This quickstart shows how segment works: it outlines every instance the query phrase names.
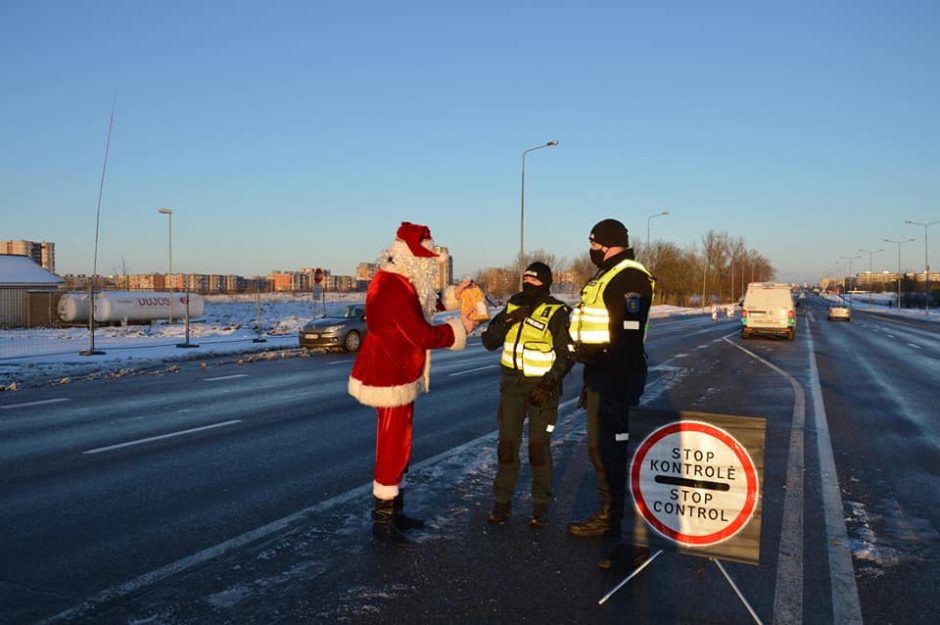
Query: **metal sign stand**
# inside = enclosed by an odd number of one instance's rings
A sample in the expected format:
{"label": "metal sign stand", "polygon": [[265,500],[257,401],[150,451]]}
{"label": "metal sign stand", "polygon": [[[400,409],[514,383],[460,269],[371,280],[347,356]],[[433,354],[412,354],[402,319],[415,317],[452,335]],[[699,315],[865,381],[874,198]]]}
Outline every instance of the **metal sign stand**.
{"label": "metal sign stand", "polygon": [[190,293],[187,291],[185,302],[185,319],[184,323],[185,331],[185,342],[176,345],[177,348],[195,348],[199,347],[198,345],[190,342]]}
{"label": "metal sign stand", "polygon": [[[719,559],[711,557],[707,558],[716,565],[739,599],[746,608],[757,625],[763,625],[763,623],[753,608],[749,603],[724,567]],[[653,560],[664,552],[660,549],[633,571],[616,586],[606,594],[598,601],[598,605],[602,605],[624,586],[632,579],[653,562]]]}
{"label": "metal sign stand", "polygon": [[263,343],[267,340],[262,336],[263,332],[262,323],[262,309],[260,288],[256,280],[256,306],[257,310],[256,323],[256,337],[251,341],[254,343]]}

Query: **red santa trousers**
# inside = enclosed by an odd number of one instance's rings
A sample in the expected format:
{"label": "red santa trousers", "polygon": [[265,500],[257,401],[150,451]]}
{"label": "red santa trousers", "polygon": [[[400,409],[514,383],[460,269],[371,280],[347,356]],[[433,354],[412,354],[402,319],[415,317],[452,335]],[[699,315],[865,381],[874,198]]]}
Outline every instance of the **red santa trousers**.
{"label": "red santa trousers", "polygon": [[412,443],[412,434],[413,402],[405,405],[392,407],[377,407],[376,463],[375,461],[373,492],[375,496],[381,499],[393,499],[399,494],[399,486],[409,463]]}

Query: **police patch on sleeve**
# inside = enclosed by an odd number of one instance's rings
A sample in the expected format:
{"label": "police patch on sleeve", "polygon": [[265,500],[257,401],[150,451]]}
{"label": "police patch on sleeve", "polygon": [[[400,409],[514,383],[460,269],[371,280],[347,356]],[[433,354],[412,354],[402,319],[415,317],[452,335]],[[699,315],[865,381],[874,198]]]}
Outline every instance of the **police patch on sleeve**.
{"label": "police patch on sleeve", "polygon": [[631,315],[635,315],[639,314],[641,306],[641,295],[638,293],[627,293],[625,296],[626,308],[626,312]]}

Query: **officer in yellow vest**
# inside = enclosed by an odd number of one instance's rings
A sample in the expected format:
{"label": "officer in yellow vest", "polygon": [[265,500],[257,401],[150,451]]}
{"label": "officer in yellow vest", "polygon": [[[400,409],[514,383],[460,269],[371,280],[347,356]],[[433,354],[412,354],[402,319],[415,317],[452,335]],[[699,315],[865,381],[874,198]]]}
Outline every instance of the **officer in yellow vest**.
{"label": "officer in yellow vest", "polygon": [[562,392],[562,379],[572,366],[568,350],[569,308],[550,294],[552,275],[550,268],[542,262],[534,262],[526,268],[523,277],[523,290],[510,298],[505,308],[493,318],[482,335],[483,345],[490,350],[502,349],[500,362],[502,371],[498,417],[499,436],[497,449],[498,469],[494,484],[494,507],[487,520],[492,524],[504,523],[511,517],[511,505],[520,468],[519,453],[524,422],[527,415],[529,419],[529,461],[531,469],[533,510],[528,525],[538,528],[543,527],[552,493],[552,460],[550,450],[551,435],[556,423],[559,398]]}
{"label": "officer in yellow vest", "polygon": [[584,388],[581,399],[587,413],[588,448],[591,461],[597,473],[600,508],[590,519],[569,524],[569,533],[579,537],[602,536],[619,536],[625,505],[629,431],[629,407],[637,405],[646,382],[647,364],[644,343],[649,311],[652,303],[655,280],[648,270],[634,259],[626,228],[619,220],[605,219],[596,224],[590,234],[590,258],[598,269],[594,276],[582,289],[581,300],[572,312],[570,321],[571,351],[575,360],[584,364]]}

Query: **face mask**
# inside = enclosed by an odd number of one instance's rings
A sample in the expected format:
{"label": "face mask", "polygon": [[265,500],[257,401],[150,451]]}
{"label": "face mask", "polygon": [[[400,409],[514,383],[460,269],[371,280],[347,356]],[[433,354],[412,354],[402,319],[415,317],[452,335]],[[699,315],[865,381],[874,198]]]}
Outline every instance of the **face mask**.
{"label": "face mask", "polygon": [[535,290],[542,288],[541,286],[526,282],[522,284],[523,292],[527,293],[531,293]]}
{"label": "face mask", "polygon": [[606,252],[602,249],[590,249],[589,252],[590,259],[595,266],[600,267],[603,265],[604,257]]}

